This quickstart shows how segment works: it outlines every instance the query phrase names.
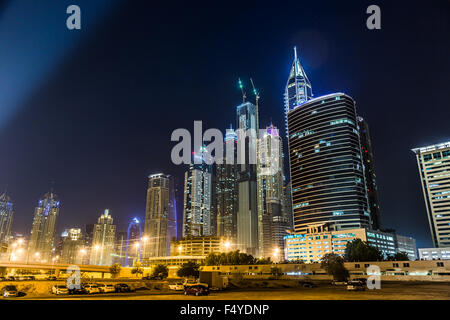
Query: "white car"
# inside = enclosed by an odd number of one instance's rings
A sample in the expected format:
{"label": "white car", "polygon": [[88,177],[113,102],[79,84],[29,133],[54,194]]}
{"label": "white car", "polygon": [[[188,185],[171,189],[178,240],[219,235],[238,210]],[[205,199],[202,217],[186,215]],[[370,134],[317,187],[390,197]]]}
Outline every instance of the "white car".
{"label": "white car", "polygon": [[113,284],[98,284],[98,286],[100,293],[104,293],[115,292],[115,288]]}
{"label": "white car", "polygon": [[175,283],[169,284],[169,289],[172,290],[178,291],[182,291],[184,290],[184,286],[183,283],[179,282],[177,283]]}
{"label": "white car", "polygon": [[51,290],[52,294],[60,295],[61,294],[69,294],[68,289],[66,285],[54,285]]}
{"label": "white car", "polygon": [[96,284],[87,284],[83,286],[83,287],[87,294],[101,293],[98,285]]}

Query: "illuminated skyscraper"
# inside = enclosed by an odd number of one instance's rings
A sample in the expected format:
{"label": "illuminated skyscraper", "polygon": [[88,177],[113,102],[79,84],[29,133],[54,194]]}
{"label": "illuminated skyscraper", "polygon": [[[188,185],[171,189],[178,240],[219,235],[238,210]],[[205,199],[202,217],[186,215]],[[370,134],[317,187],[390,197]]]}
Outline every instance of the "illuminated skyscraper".
{"label": "illuminated skyscraper", "polygon": [[[257,166],[256,162],[257,146],[257,137],[259,129],[258,110],[258,106],[248,102],[244,102],[237,107],[238,151],[238,164],[237,169],[238,191],[237,233],[237,245],[240,250],[249,254],[256,255],[259,247],[258,240],[258,215],[257,192]],[[239,133],[246,133],[245,142],[242,143],[245,155],[240,154]]]}
{"label": "illuminated skyscraper", "polygon": [[34,216],[30,238],[28,252],[28,261],[34,261],[47,262],[51,261],[52,255],[52,250],[54,247],[54,242],[57,219],[59,214],[60,202],[56,194],[52,190],[51,192],[46,193],[43,198],[39,200],[38,205],[35,209]]}
{"label": "illuminated skyscraper", "polygon": [[212,187],[211,166],[204,163],[200,164],[191,164],[188,171],[185,173],[184,194],[183,230],[183,237],[194,236],[211,236],[211,203]]}
{"label": "illuminated skyscraper", "polygon": [[125,266],[133,266],[133,261],[139,261],[141,254],[141,229],[140,220],[135,217],[130,221],[127,231],[126,243],[125,258]]}
{"label": "illuminated skyscraper", "polygon": [[149,176],[149,183],[147,191],[146,214],[145,218],[144,245],[145,252],[143,254],[145,258],[152,257],[162,257],[170,255],[170,244],[171,238],[176,236],[174,225],[175,215],[175,209],[173,193],[174,184],[171,176],[160,173],[161,174],[154,174]]}
{"label": "illuminated skyscraper", "polygon": [[236,216],[238,204],[237,195],[237,174],[236,169],[237,169],[235,152],[236,148],[237,138],[235,131],[231,128],[227,130],[225,140],[225,151],[228,145],[234,150],[233,159],[233,163],[227,163],[226,158],[224,159],[223,164],[216,164],[216,179],[215,190],[217,217],[217,235],[230,239],[234,242],[236,241],[236,234],[237,230],[236,225]]}
{"label": "illuminated skyscraper", "polygon": [[285,106],[286,136],[289,137],[288,128],[288,115],[289,111],[295,108],[301,104],[309,100],[313,97],[311,84],[297,56],[297,51],[295,46],[294,48],[294,60],[293,60],[285,90],[284,98],[285,102]]}
{"label": "illuminated skyscraper", "polygon": [[294,223],[295,232],[306,232],[309,225],[328,224],[331,230],[337,230],[366,227],[371,229],[371,219],[369,210],[357,123],[355,103],[351,97],[342,93],[334,93],[307,101],[290,111],[288,115],[290,164],[292,188]]}
{"label": "illuminated skyscraper", "polygon": [[13,218],[14,213],[13,204],[11,201],[11,199],[6,192],[0,195],[0,248],[8,242],[11,235],[11,226]]}
{"label": "illuminated skyscraper", "polygon": [[381,228],[381,217],[377,186],[376,180],[376,176],[374,166],[373,154],[368,124],[362,117],[357,117],[358,128],[359,132],[362,158],[364,166],[365,172],[365,178],[366,182],[369,205],[370,212],[372,223],[372,228],[377,230]]}
{"label": "illuminated skyscraper", "polygon": [[62,245],[61,256],[59,260],[61,263],[74,264],[81,264],[86,256],[87,252],[84,247],[84,243],[82,231],[80,228],[71,228],[65,230],[62,235]]}
{"label": "illuminated skyscraper", "polygon": [[432,145],[424,147],[411,149],[416,155],[419,172],[430,228],[432,239],[435,247],[450,247],[450,142],[446,142],[440,144]]}
{"label": "illuminated skyscraper", "polygon": [[113,223],[113,219],[111,215],[109,215],[109,210],[105,209],[104,213],[98,218],[97,224],[94,225],[93,239],[90,257],[90,264],[95,265],[111,265],[113,258],[112,256],[115,252],[115,239],[116,227]]}
{"label": "illuminated skyscraper", "polygon": [[283,250],[283,238],[286,234],[277,235],[284,232],[288,228],[287,221],[283,211],[283,176],[282,141],[277,128],[273,126],[266,128],[266,131],[258,140],[257,156],[258,166],[257,187],[258,191],[258,232],[259,250],[258,255],[268,257],[272,256],[276,248]]}

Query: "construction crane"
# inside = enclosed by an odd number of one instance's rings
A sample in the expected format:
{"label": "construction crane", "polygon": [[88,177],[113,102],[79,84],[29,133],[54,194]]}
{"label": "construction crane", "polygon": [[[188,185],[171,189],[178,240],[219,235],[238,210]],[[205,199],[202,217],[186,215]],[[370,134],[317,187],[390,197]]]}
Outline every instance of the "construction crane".
{"label": "construction crane", "polygon": [[238,82],[239,88],[240,88],[242,93],[243,103],[245,102],[246,97],[246,93],[243,88],[243,84],[240,78],[238,78]]}
{"label": "construction crane", "polygon": [[250,80],[253,88],[253,92],[255,96],[256,102],[256,106],[258,106],[258,102],[260,97],[259,94],[259,93],[255,87],[254,83],[251,77]]}

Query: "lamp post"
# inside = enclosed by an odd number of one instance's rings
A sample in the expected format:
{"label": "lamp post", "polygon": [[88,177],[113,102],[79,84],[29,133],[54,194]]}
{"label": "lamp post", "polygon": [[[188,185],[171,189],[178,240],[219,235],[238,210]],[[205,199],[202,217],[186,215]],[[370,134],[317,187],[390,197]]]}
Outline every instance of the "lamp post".
{"label": "lamp post", "polygon": [[136,255],[137,261],[140,261],[140,257],[139,252],[140,243],[138,242],[137,241],[134,245],[136,249]]}
{"label": "lamp post", "polygon": [[178,252],[180,256],[181,254],[183,249],[182,245],[179,245],[178,248]]}
{"label": "lamp post", "polygon": [[86,249],[82,248],[81,250],[80,248],[80,256],[81,254],[80,264],[83,264],[83,261],[84,257],[87,253]]}
{"label": "lamp post", "polygon": [[98,265],[98,252],[100,248],[100,247],[99,245],[95,245],[94,250],[95,248],[95,264]]}
{"label": "lamp post", "polygon": [[149,237],[148,236],[144,236],[142,239],[143,245],[143,258],[145,258],[146,254],[145,255],[146,248],[146,244],[149,239]]}
{"label": "lamp post", "polygon": [[279,248],[275,248],[274,251],[274,253],[273,254],[276,261],[277,263],[278,261],[279,253],[280,249]]}

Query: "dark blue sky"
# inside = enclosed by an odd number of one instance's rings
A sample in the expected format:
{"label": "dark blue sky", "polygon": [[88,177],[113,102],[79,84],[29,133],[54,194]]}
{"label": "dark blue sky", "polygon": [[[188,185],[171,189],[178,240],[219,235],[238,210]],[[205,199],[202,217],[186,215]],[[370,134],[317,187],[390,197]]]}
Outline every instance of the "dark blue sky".
{"label": "dark blue sky", "polygon": [[[372,137],[384,227],[395,228],[399,233],[416,237],[420,246],[431,246],[424,203],[415,160],[410,148],[450,140],[448,122],[449,80],[449,2],[443,1],[415,4],[411,1],[377,2],[382,12],[382,30],[370,31],[365,27],[367,1],[341,2],[332,1],[252,2],[191,2],[154,5],[147,1],[48,1],[12,1],[0,5],[0,188],[7,186],[17,208],[12,229],[29,233],[36,201],[49,189],[53,179],[62,203],[58,230],[94,222],[104,208],[108,208],[122,230],[132,216],[144,216],[147,175],[162,172],[175,175],[181,187],[184,168],[173,165],[170,160],[170,133],[177,128],[193,129],[193,120],[203,120],[204,127],[224,128],[235,121],[235,107],[241,100],[236,84],[238,76],[247,82],[251,76],[261,92],[259,123],[283,126],[283,92],[293,54],[292,47],[297,46],[300,58],[312,84],[315,96],[337,91],[345,92],[356,100],[358,113],[368,121]],[[65,28],[66,6],[77,3],[82,9],[82,30],[70,31]]]}

